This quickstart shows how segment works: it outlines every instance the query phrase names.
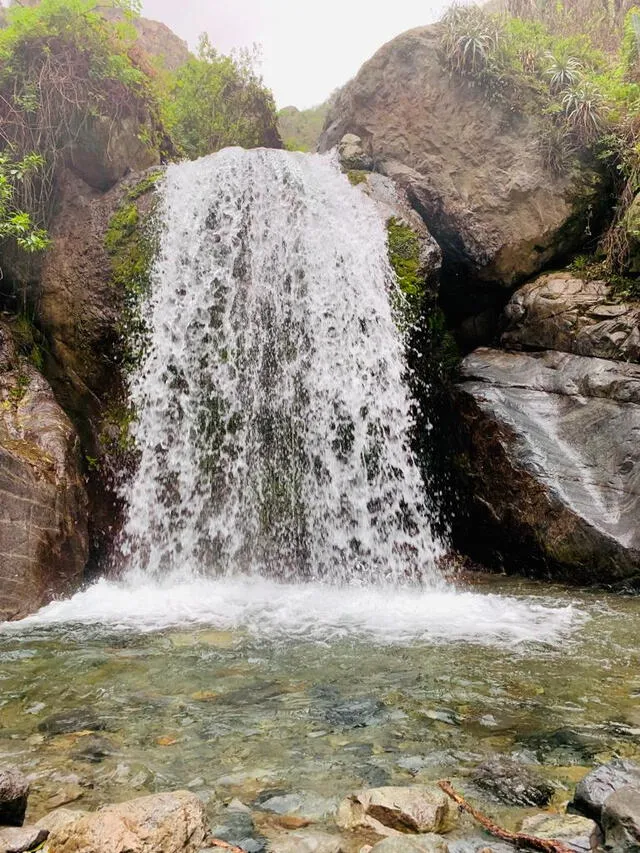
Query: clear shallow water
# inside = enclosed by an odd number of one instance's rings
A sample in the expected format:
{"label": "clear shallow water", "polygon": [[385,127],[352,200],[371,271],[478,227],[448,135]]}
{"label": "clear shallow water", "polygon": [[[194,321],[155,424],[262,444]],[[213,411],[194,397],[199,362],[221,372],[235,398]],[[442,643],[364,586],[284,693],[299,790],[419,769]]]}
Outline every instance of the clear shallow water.
{"label": "clear shallow water", "polygon": [[[464,787],[466,774],[491,754],[510,754],[540,765],[557,784],[559,801],[568,799],[572,784],[595,762],[619,755],[640,757],[640,672],[637,643],[640,601],[491,579],[477,592],[424,595],[360,589],[318,591],[318,587],[289,587],[253,580],[132,590],[103,583],[67,602],[51,605],[34,618],[0,631],[0,763],[11,761],[34,775],[33,815],[46,810],[45,799],[70,784],[79,784],[83,795],[76,805],[85,807],[149,792],[187,786],[210,798],[212,815],[235,795],[247,803],[292,794],[286,811],[316,817],[332,811],[337,800],[354,787],[454,777]],[[106,728],[96,736],[80,731],[51,735],[37,729],[52,714],[71,710],[89,713]],[[112,752],[92,763],[96,737],[106,740],[97,751]]]}

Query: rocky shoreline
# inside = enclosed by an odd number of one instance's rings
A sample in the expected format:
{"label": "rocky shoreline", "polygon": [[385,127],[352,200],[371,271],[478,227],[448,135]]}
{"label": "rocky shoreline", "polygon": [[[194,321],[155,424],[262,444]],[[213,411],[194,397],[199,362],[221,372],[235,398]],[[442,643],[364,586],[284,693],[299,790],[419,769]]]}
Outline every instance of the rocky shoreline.
{"label": "rocky shoreline", "polygon": [[[495,820],[496,833],[487,832],[464,812],[438,784],[370,788],[348,794],[341,801],[335,813],[320,820],[299,814],[293,795],[270,795],[268,790],[250,804],[234,797],[222,807],[223,820],[211,823],[202,798],[192,791],[164,792],[104,807],[92,812],[61,806],[33,823],[25,823],[31,781],[17,769],[0,770],[0,850],[4,853],[140,853],[201,853],[218,850],[283,853],[504,853],[514,849],[545,850],[549,853],[589,853],[600,850],[612,853],[631,853],[640,849],[640,765],[630,760],[615,759],[594,769],[578,782],[572,799],[561,807],[556,804],[554,787],[535,769],[514,761],[497,758],[478,768],[467,788],[484,793],[485,799],[504,818],[504,806],[517,806],[530,810],[511,830],[501,829]],[[514,845],[504,840],[511,835]]]}

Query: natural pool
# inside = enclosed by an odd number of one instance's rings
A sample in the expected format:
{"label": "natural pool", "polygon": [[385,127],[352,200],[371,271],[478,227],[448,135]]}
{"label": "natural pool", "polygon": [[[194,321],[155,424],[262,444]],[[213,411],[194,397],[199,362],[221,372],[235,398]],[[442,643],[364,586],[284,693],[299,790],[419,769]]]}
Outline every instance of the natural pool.
{"label": "natural pool", "polygon": [[[30,817],[37,817],[65,799],[81,795],[76,807],[85,808],[157,791],[188,787],[207,798],[214,821],[222,815],[222,805],[237,797],[248,805],[319,819],[332,813],[339,799],[354,788],[451,778],[482,806],[484,795],[469,784],[468,773],[491,754],[511,755],[540,768],[557,787],[557,804],[570,799],[572,784],[597,762],[620,756],[640,758],[640,670],[638,658],[639,599],[484,577],[473,593],[378,592],[355,588],[336,590],[303,585],[285,586],[258,580],[207,582],[158,590],[100,584],[70,602],[56,603],[32,620],[0,630],[0,764],[14,764],[34,778]],[[523,810],[497,809],[504,823],[513,823]]]}

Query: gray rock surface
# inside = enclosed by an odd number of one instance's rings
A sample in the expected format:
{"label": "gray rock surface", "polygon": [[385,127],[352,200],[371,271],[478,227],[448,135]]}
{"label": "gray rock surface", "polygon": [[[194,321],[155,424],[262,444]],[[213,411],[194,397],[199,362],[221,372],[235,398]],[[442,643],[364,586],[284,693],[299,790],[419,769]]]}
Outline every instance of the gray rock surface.
{"label": "gray rock surface", "polygon": [[373,846],[371,853],[449,853],[449,848],[445,839],[438,835],[429,833],[423,835],[402,837],[398,836],[390,837],[384,839]]}
{"label": "gray rock surface", "polygon": [[502,337],[502,343],[506,348],[521,349],[551,349],[585,356],[635,362],[640,361],[640,303],[624,302],[612,297],[610,285],[604,281],[587,281],[565,272],[544,275],[520,288],[514,295],[505,310],[508,326]]}
{"label": "gray rock surface", "polygon": [[371,157],[366,154],[362,146],[362,141],[360,137],[353,134],[345,134],[337,146],[341,163],[344,169],[349,170],[369,170],[373,168],[373,161]]}
{"label": "gray rock surface", "polygon": [[533,274],[582,239],[589,202],[593,201],[598,182],[592,173],[557,176],[546,170],[541,156],[537,127],[534,120],[488,101],[478,90],[461,84],[441,62],[439,25],[407,31],[381,48],[338,95],[330,111],[319,145],[320,152],[336,146],[347,133],[360,137],[365,152],[372,157],[378,170],[402,184],[445,253],[446,260],[476,278],[508,285]]}
{"label": "gray rock surface", "polygon": [[346,850],[338,836],[316,830],[301,830],[276,837],[271,840],[269,847],[270,853],[346,853]]}
{"label": "gray rock surface", "polygon": [[503,756],[496,756],[478,767],[472,778],[476,785],[499,801],[510,805],[531,806],[541,807],[547,805],[556,791],[551,783],[532,768]]}
{"label": "gray rock surface", "polygon": [[2,522],[0,526],[0,621],[23,617],[49,601],[53,596],[69,592],[81,578],[88,558],[87,499],[82,471],[79,440],[74,427],[57,402],[49,385],[31,363],[17,353],[9,326],[0,321],[0,493],[2,497]]}
{"label": "gray rock surface", "polygon": [[13,827],[22,827],[24,820],[30,788],[29,783],[25,776],[17,769],[9,768],[0,771],[0,826]]}
{"label": "gray rock surface", "polygon": [[481,349],[464,359],[458,401],[469,463],[468,478],[476,521],[471,534],[479,549],[478,557],[492,563],[503,558],[506,568],[540,572],[580,582],[613,583],[637,579],[640,573],[640,414],[640,366],[555,352],[524,354]]}
{"label": "gray rock surface", "polygon": [[457,817],[449,799],[440,789],[434,786],[415,786],[411,787],[383,787],[364,790],[350,795],[341,802],[338,811],[336,821],[340,829],[351,830],[360,828],[373,830],[378,834],[383,836],[404,833],[438,833],[450,829]]}
{"label": "gray rock surface", "polygon": [[524,818],[521,827],[521,831],[526,834],[537,838],[554,840],[562,842],[577,853],[589,853],[599,848],[602,841],[602,836],[596,823],[588,818],[578,815],[546,813],[542,813]]}
{"label": "gray rock surface", "polygon": [[26,853],[35,849],[47,839],[49,832],[44,828],[30,826],[32,827],[0,827],[0,850],[3,853]]}
{"label": "gray rock surface", "polygon": [[620,788],[606,799],[602,812],[602,826],[604,833],[606,847],[614,853],[640,853],[640,787],[628,785]]}
{"label": "gray rock surface", "polygon": [[195,853],[203,847],[207,831],[207,822],[203,804],[195,794],[183,791],[148,796],[116,805],[107,806],[95,813],[82,815],[72,821],[63,821],[51,831],[47,844],[50,853],[123,853]]}
{"label": "gray rock surface", "polygon": [[622,759],[615,759],[609,763],[599,766],[586,775],[577,785],[572,806],[578,811],[595,820],[600,821],[603,807],[608,798],[622,787],[629,785],[640,786],[640,764],[630,760]]}

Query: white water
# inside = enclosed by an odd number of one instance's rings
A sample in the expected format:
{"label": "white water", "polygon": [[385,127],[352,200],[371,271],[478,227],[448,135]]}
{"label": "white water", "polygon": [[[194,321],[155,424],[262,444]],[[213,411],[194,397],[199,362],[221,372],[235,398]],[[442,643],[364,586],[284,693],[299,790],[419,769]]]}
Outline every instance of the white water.
{"label": "white water", "polygon": [[452,591],[440,579],[435,563],[444,550],[430,528],[430,502],[410,449],[410,402],[405,380],[404,346],[389,304],[395,281],[388,262],[385,227],[371,200],[352,187],[330,159],[284,152],[231,149],[199,161],[169,168],[164,187],[160,257],[155,265],[152,296],[145,312],[150,330],[148,357],[131,384],[131,397],[140,418],[132,431],[140,452],[140,466],[123,493],[129,509],[120,546],[121,582],[102,581],[68,601],[55,602],[22,625],[82,622],[145,630],[202,624],[268,635],[327,640],[352,634],[386,642],[458,639],[512,645],[528,641],[560,642],[578,619],[572,606],[542,606],[539,602]]}

